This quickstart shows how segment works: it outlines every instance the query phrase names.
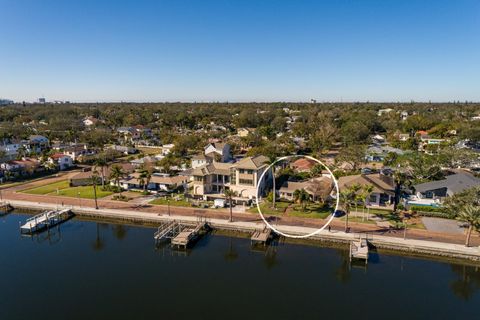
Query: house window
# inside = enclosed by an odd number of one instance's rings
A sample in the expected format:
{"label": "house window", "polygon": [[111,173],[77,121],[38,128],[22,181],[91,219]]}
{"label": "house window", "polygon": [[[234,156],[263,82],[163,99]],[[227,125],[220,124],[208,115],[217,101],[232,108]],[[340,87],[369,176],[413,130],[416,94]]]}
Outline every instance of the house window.
{"label": "house window", "polygon": [[247,172],[247,174],[252,174],[255,172],[252,170],[246,170]]}
{"label": "house window", "polygon": [[203,176],[194,176],[194,180],[199,182],[203,182],[204,178],[203,180]]}
{"label": "house window", "polygon": [[369,200],[370,203],[376,203],[377,201],[377,196],[375,194],[371,194],[373,195],[370,195]]}
{"label": "house window", "polygon": [[253,180],[251,179],[240,179],[239,182],[239,184],[244,185],[249,185],[253,186],[254,184],[253,185]]}
{"label": "house window", "polygon": [[245,172],[245,170],[243,169],[239,169],[239,173],[241,174],[244,174]]}

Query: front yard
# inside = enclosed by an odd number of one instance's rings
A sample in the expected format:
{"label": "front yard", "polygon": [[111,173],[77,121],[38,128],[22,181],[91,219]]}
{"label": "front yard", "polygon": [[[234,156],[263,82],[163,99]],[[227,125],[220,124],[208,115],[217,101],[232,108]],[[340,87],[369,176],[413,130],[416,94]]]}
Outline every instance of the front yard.
{"label": "front yard", "polygon": [[[26,189],[21,191],[23,193],[39,195],[55,195],[71,197],[78,197],[88,199],[94,199],[94,193],[93,186],[88,186],[70,187],[67,180],[57,182],[48,184],[30,189]],[[112,194],[113,192],[109,191],[105,191],[101,190],[101,187],[97,187],[97,198],[102,198]]]}
{"label": "front yard", "polygon": [[21,190],[22,193],[41,195],[44,195],[52,193],[57,191],[58,190],[69,188],[69,184],[67,180],[62,180],[64,181],[60,181],[53,183],[48,184],[41,186],[28,189]]}
{"label": "front yard", "polygon": [[[300,204],[294,204],[289,202],[283,201],[276,201],[276,208],[272,208],[272,202],[265,201],[260,204],[260,208],[264,216],[265,215],[281,215],[297,217],[306,218],[314,218],[323,219],[329,216],[333,211],[333,209],[323,205],[315,203],[309,203],[305,206],[305,210],[303,210]],[[248,212],[253,213],[258,213],[257,207],[255,206],[248,210]]]}

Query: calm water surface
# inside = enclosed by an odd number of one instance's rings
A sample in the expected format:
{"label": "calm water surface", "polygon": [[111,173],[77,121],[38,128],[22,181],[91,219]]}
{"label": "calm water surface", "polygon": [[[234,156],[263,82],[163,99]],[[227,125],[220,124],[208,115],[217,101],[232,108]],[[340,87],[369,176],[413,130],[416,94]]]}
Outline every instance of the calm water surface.
{"label": "calm water surface", "polygon": [[375,255],[367,268],[349,267],[347,250],[282,244],[266,252],[251,251],[249,239],[212,235],[202,238],[188,254],[170,250],[167,245],[156,249],[153,239],[154,229],[74,220],[65,223],[57,230],[31,238],[20,236],[18,225],[28,217],[19,213],[0,218],[0,319],[210,319],[327,319],[461,319],[478,319],[480,315],[480,268],[397,256]]}

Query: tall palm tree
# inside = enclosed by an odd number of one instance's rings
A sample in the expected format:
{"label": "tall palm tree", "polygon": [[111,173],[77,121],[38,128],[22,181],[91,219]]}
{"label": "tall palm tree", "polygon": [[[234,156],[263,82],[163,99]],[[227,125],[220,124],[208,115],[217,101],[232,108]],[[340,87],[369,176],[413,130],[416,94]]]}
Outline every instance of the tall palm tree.
{"label": "tall palm tree", "polygon": [[275,173],[275,167],[274,163],[276,162],[276,157],[274,156],[269,156],[267,161],[264,163],[270,166],[271,164],[272,182],[272,196],[273,194],[272,201],[272,207],[275,208],[276,208],[276,192]]}
{"label": "tall palm tree", "polygon": [[345,232],[349,231],[348,230],[348,220],[352,205],[354,205],[356,201],[357,197],[357,192],[359,191],[359,187],[357,185],[353,185],[346,188],[340,192],[339,196],[343,206],[346,215],[345,222]]}
{"label": "tall palm tree", "polygon": [[302,211],[305,211],[306,207],[306,202],[309,200],[310,196],[304,189],[298,189],[293,192],[294,201],[300,203],[302,207]]}
{"label": "tall palm tree", "polygon": [[404,185],[407,180],[407,175],[398,168],[393,174],[393,178],[395,183],[395,194],[393,211],[395,212],[400,201],[401,190],[403,185]]}
{"label": "tall palm tree", "polygon": [[124,172],[123,168],[119,165],[113,165],[111,168],[111,170],[109,178],[114,181],[115,185],[116,185],[120,188],[120,192],[121,192],[120,181],[121,178],[125,176],[126,173]]}
{"label": "tall palm tree", "polygon": [[105,186],[105,168],[108,168],[108,163],[106,160],[106,159],[105,155],[101,156],[100,154],[95,160],[94,163],[94,167],[97,168],[97,167],[100,168],[100,173],[102,180],[102,188],[106,187]]}
{"label": "tall palm tree", "polygon": [[93,186],[94,196],[95,205],[95,209],[98,209],[97,194],[97,183],[99,178],[98,173],[96,170],[94,170],[91,177]]}
{"label": "tall palm tree", "polygon": [[[368,200],[370,196],[374,189],[374,186],[372,185],[363,185],[362,189],[362,193],[363,197],[362,197],[364,208],[364,210],[367,204],[367,198]],[[368,219],[369,209],[367,209],[367,221]]]}
{"label": "tall palm tree", "polygon": [[146,192],[151,179],[152,175],[151,171],[146,169],[142,169],[140,172],[139,179],[141,185],[143,186],[144,192]]}
{"label": "tall palm tree", "polygon": [[468,247],[470,243],[470,240],[471,234],[474,229],[476,230],[480,230],[480,208],[479,206],[475,206],[471,204],[468,204],[463,207],[457,214],[456,219],[465,222],[469,225],[467,233],[466,238],[465,246]]}
{"label": "tall palm tree", "polygon": [[224,195],[227,200],[228,198],[229,203],[230,213],[229,222],[233,222],[233,218],[232,203],[232,199],[235,195],[236,197],[236,192],[230,189],[225,189],[224,191]]}

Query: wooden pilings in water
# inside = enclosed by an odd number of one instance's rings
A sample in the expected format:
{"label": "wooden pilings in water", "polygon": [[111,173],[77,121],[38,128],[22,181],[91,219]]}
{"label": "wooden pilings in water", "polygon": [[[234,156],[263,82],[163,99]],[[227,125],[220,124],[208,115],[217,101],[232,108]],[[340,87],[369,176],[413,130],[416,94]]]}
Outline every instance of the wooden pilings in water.
{"label": "wooden pilings in water", "polygon": [[368,263],[369,253],[369,249],[368,242],[366,238],[360,238],[355,240],[351,241],[350,246],[350,261],[354,260],[352,259],[364,260],[366,265]]}
{"label": "wooden pilings in water", "polygon": [[47,229],[51,227],[59,224],[71,218],[73,214],[70,209],[65,209],[61,210],[46,211],[40,214],[34,216],[26,220],[24,224],[20,226],[21,233],[31,234],[37,232]]}
{"label": "wooden pilings in water", "polygon": [[270,240],[272,231],[268,228],[266,227],[262,230],[257,230],[252,234],[251,239],[251,244],[253,245],[258,244],[262,244],[265,246],[266,246],[268,241]]}
{"label": "wooden pilings in water", "polygon": [[202,231],[208,226],[206,222],[202,221],[198,222],[195,226],[188,226],[180,223],[176,221],[171,221],[163,224],[157,230],[154,235],[154,239],[158,242],[164,240],[170,239],[172,247],[184,249],[188,247],[190,243],[197,239]]}

